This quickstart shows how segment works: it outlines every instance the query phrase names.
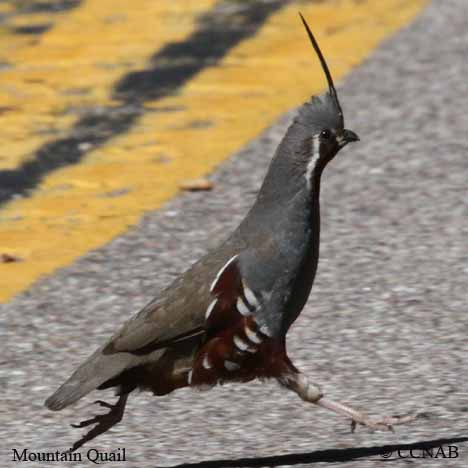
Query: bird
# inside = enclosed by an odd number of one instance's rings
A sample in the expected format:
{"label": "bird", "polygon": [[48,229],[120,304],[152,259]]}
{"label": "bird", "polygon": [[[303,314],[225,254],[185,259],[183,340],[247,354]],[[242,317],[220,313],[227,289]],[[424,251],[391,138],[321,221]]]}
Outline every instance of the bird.
{"label": "bird", "polygon": [[58,411],[74,403],[92,391],[114,388],[118,399],[114,405],[98,399],[95,403],[110,410],[71,426],[78,428],[93,426],[69,450],[74,451],[122,421],[128,396],[136,389],[150,391],[156,396],[162,396],[184,387],[207,389],[226,382],[244,383],[257,379],[275,379],[281,386],[294,392],[303,400],[349,418],[352,430],[359,424],[375,430],[393,429],[394,425],[406,423],[414,419],[412,415],[371,418],[366,413],[325,397],[320,385],[312,381],[293,364],[286,351],[286,337],[289,329],[299,316],[309,297],[318,266],[320,237],[320,188],[323,169],[349,143],[360,141],[358,135],[344,126],[344,116],[329,68],[314,36],[303,15],[299,14],[311,44],[317,56],[328,84],[328,90],[319,96],[314,96],[302,105],[275,152],[255,201],[243,220],[227,239],[196,262],[129,320],[86,360],[44,404],[51,410]]}

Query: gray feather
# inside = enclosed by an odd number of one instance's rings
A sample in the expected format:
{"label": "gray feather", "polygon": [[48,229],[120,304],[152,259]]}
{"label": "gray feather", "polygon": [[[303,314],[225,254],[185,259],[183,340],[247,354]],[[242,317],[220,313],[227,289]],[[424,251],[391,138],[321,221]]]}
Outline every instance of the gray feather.
{"label": "gray feather", "polygon": [[55,393],[46,400],[45,404],[49,409],[57,411],[75,402],[96,388],[109,379],[119,374],[124,370],[135,365],[138,358],[128,353],[119,353],[111,355],[102,355],[102,348],[100,348],[90,356],[72,375]]}
{"label": "gray feather", "polygon": [[303,104],[299,109],[299,111],[295,121],[305,127],[310,135],[314,135],[319,133],[324,129],[343,129],[344,125],[342,117],[338,106],[335,100],[331,97],[329,93],[326,93],[321,96],[314,96],[310,101]]}
{"label": "gray feather", "polygon": [[185,334],[189,335],[204,326],[204,314],[210,300],[209,285],[206,281],[207,272],[212,271],[214,276],[229,254],[221,249],[213,255],[206,256],[193,265],[165,290],[161,292],[159,298],[152,301],[130,320],[114,335],[109,343],[104,349],[104,354],[110,354],[116,352],[137,352],[143,348],[160,343],[168,344],[172,340]]}

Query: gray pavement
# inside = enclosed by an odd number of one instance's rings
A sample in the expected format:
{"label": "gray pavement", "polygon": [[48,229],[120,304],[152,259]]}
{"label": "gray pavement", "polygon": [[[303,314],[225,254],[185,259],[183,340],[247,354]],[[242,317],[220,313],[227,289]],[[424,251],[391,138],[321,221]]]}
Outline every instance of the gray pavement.
{"label": "gray pavement", "polygon": [[[458,459],[396,459],[395,466],[433,467],[468,467],[468,183],[467,95],[468,3],[464,0],[435,1],[414,23],[384,44],[363,64],[346,78],[339,90],[348,126],[362,137],[361,143],[343,150],[327,169],[323,182],[321,259],[316,283],[307,307],[289,334],[289,352],[295,363],[331,396],[379,415],[423,410],[430,416],[390,433],[359,429],[352,435],[346,420],[304,403],[272,382],[222,386],[206,393],[182,390],[160,399],[144,394],[131,395],[124,422],[89,445],[106,452],[125,446],[127,461],[106,466],[152,467],[204,462],[206,466],[309,466],[372,467],[382,465],[382,446],[421,442],[437,447],[445,438],[444,453],[448,456],[448,445],[458,446]],[[18,466],[11,460],[12,448],[40,451],[65,450],[79,435],[68,423],[81,421],[97,409],[89,404],[97,396],[112,399],[111,394],[101,392],[60,413],[47,412],[42,402],[104,338],[207,249],[216,245],[239,221],[251,203],[273,152],[291,117],[286,116],[213,174],[214,192],[185,194],[167,204],[163,210],[147,215],[136,228],[0,307],[2,355],[0,359],[0,416],[1,466]],[[49,464],[53,466],[92,466],[90,462]],[[37,462],[25,466],[48,466]],[[402,455],[410,456],[404,444]]]}

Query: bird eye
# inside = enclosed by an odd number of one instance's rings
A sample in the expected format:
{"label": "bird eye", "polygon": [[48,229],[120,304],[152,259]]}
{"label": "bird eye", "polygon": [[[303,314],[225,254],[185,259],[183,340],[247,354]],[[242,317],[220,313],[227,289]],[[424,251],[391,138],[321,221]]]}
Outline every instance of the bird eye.
{"label": "bird eye", "polygon": [[321,132],[320,137],[325,140],[327,140],[331,137],[331,133],[330,130],[326,129]]}

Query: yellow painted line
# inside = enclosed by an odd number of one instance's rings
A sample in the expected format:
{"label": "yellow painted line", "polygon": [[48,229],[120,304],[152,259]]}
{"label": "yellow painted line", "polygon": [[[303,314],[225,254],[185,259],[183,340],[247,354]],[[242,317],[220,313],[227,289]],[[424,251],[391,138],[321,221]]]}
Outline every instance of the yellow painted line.
{"label": "yellow painted line", "polygon": [[2,62],[23,47],[30,45],[36,41],[35,36],[17,34],[11,33],[11,28],[25,25],[25,21],[29,24],[42,24],[51,22],[51,17],[46,18],[45,15],[38,15],[38,14],[23,16],[13,16],[16,8],[10,3],[0,3],[0,15],[5,17],[0,24],[0,59]]}
{"label": "yellow painted line", "polygon": [[[0,251],[20,256],[25,261],[0,265],[0,299],[4,301],[30,284],[39,277],[71,262],[89,250],[99,247],[137,222],[144,211],[158,208],[177,192],[178,183],[182,180],[195,178],[212,170],[223,160],[255,136],[285,111],[324,89],[324,78],[297,16],[298,5],[292,5],[271,17],[257,35],[234,48],[218,67],[207,69],[198,75],[176,96],[150,103],[148,107],[183,107],[179,112],[148,112],[130,132],[115,138],[102,147],[90,153],[81,164],[56,171],[47,177],[33,198],[11,202],[0,214]],[[318,4],[310,3],[300,4],[301,9],[316,33],[336,80],[365,58],[382,40],[415,17],[428,0],[388,0],[355,2],[351,0],[336,0]],[[162,20],[154,28],[163,28],[166,19]],[[126,42],[134,42],[131,35],[126,37]],[[352,120],[352,113],[348,111],[348,121]]]}
{"label": "yellow painted line", "polygon": [[[82,2],[80,6],[59,18],[53,17],[54,27],[37,40],[29,39],[29,43],[19,47],[17,35],[11,34],[4,38],[5,50],[0,49],[14,67],[0,73],[0,105],[9,109],[0,127],[0,170],[16,167],[33,153],[41,144],[64,135],[79,115],[91,107],[110,105],[109,89],[120,77],[129,71],[144,67],[153,52],[168,42],[183,39],[193,29],[195,16],[211,9],[216,0],[188,0],[180,1],[158,0],[91,0]],[[23,23],[31,16],[21,18]]]}
{"label": "yellow painted line", "polygon": [[[32,14],[12,16],[5,23],[0,26],[0,59],[6,63],[7,69],[0,72],[0,107],[7,110],[2,113],[2,125],[0,125],[0,169],[11,169],[17,166],[44,142],[52,137],[59,134],[59,128],[63,128],[74,120],[72,114],[64,115],[60,121],[56,121],[62,107],[57,103],[62,88],[57,89],[48,83],[49,77],[47,72],[51,69],[58,67],[50,60],[47,68],[40,65],[46,63],[50,51],[43,45],[48,43],[47,39],[33,35],[13,34],[12,27],[49,23],[55,25],[65,20],[68,11],[57,14]],[[12,14],[16,11],[11,4],[4,4],[5,12]],[[47,96],[56,92],[55,99],[51,100]],[[49,93],[45,93],[40,88],[49,89]],[[44,35],[53,34],[56,32],[51,32]]]}

